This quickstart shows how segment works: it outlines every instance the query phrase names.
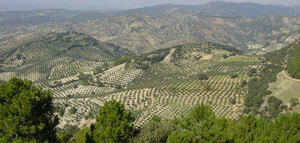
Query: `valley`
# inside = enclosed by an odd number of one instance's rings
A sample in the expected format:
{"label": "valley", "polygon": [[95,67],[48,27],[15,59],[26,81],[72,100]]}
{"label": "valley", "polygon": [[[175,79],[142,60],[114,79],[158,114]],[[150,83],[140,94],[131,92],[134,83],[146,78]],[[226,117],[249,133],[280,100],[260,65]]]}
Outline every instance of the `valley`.
{"label": "valley", "polygon": [[[296,7],[226,2],[211,2],[201,5],[188,5],[166,4],[133,9],[117,10],[77,10],[47,9],[23,11],[0,11],[0,113],[0,142],[11,141],[27,142],[34,138],[36,142],[97,142],[154,142],[199,142],[208,140],[212,142],[275,142],[298,142],[299,131],[298,121],[300,109],[300,70],[300,9]],[[20,132],[5,130],[11,121]],[[107,132],[107,141],[96,135]],[[113,133],[124,140],[110,140]],[[23,119],[35,119],[22,127]],[[53,137],[45,139],[51,130]],[[22,133],[24,139],[17,140]],[[39,132],[32,136],[30,132]]]}

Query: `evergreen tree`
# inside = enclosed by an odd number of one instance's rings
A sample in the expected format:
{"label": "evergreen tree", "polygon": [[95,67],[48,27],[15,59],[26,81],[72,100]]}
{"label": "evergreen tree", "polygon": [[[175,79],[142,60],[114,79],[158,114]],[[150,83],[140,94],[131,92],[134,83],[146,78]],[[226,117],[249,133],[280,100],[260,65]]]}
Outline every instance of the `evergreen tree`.
{"label": "evergreen tree", "polygon": [[168,138],[167,142],[169,143],[173,143],[198,142],[229,142],[232,140],[229,135],[229,128],[232,124],[232,121],[228,120],[224,118],[217,118],[212,110],[209,106],[201,105],[199,105],[194,108],[188,115],[179,122],[178,123],[178,127],[179,129],[171,133],[171,134]]}
{"label": "evergreen tree", "polygon": [[125,142],[123,143],[128,142],[130,138],[134,136],[135,132],[135,127],[134,129],[133,123],[135,119],[130,111],[126,110],[125,109],[124,105],[123,105],[119,102],[115,101],[111,101],[109,102],[104,104],[104,105],[100,110],[97,115],[96,119],[95,128],[92,129],[94,142],[100,142],[98,143],[105,142],[112,142],[116,143]]}
{"label": "evergreen tree", "polygon": [[52,102],[52,96],[49,91],[45,91],[41,88],[37,88],[32,85],[32,82],[15,78],[13,78],[6,82],[1,83],[0,88],[0,142],[57,142],[56,132],[55,128],[58,123],[58,118],[54,114],[54,110]]}
{"label": "evergreen tree", "polygon": [[156,116],[154,116],[148,123],[145,127],[142,128],[140,133],[137,137],[136,142],[141,143],[164,143],[168,140],[167,139],[171,132],[175,130],[175,126],[169,122],[165,121],[162,121],[160,117]]}

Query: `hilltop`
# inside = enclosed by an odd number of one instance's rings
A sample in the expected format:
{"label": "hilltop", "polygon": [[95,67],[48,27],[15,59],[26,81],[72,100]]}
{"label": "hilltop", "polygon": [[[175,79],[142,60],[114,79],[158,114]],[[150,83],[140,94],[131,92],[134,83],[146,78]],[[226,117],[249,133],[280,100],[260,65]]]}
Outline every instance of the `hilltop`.
{"label": "hilltop", "polygon": [[127,50],[109,43],[99,42],[95,39],[87,35],[81,33],[73,32],[66,32],[64,33],[51,33],[44,36],[34,38],[28,42],[21,44],[10,52],[7,56],[6,62],[12,61],[10,62],[21,60],[22,62],[26,62],[47,61],[59,58],[71,58],[75,60],[84,60],[95,61],[108,60],[130,54],[131,53]]}
{"label": "hilltop", "polygon": [[[93,122],[94,115],[103,104],[111,100],[121,101],[127,109],[133,110],[136,118],[135,125],[143,127],[153,117],[157,115],[167,120],[187,114],[192,107],[198,104],[203,104],[211,106],[216,115],[236,119],[248,112],[257,110],[256,106],[260,107],[264,98],[270,96],[265,96],[265,91],[268,87],[268,83],[274,81],[276,74],[284,67],[285,63],[279,63],[287,52],[284,48],[274,56],[268,54],[263,56],[245,55],[239,50],[229,45],[216,44],[211,42],[191,43],[174,46],[138,55],[133,54],[122,48],[98,41],[84,34],[73,32],[65,33],[51,33],[32,40],[19,46],[11,53],[6,55],[0,76],[1,80],[6,80],[14,76],[32,80],[36,86],[41,86],[53,92],[55,109],[60,118],[59,128],[66,128],[70,126],[83,127]],[[267,86],[256,85],[254,79],[267,80],[260,82]],[[268,61],[279,68],[265,65]],[[270,108],[265,108],[266,114],[271,112]],[[284,107],[285,103],[280,102],[280,107]],[[255,91],[252,86],[259,86]],[[278,110],[274,116],[282,112]],[[258,72],[252,74],[253,69]],[[252,98],[252,94],[258,97]],[[267,60],[262,63],[262,59]],[[275,71],[268,73],[269,70]]]}
{"label": "hilltop", "polygon": [[[139,127],[143,127],[152,117],[161,116],[163,120],[169,120],[187,114],[192,107],[198,104],[203,104],[211,106],[217,116],[236,119],[243,115],[253,114],[268,119],[272,119],[281,114],[299,110],[299,106],[292,107],[291,97],[295,103],[296,94],[288,98],[272,89],[272,82],[276,81],[277,74],[279,81],[273,87],[281,89],[282,81],[291,82],[282,77],[287,67],[292,77],[298,77],[298,64],[299,52],[292,48],[282,48],[299,38],[300,17],[297,9],[279,6],[263,5],[248,3],[232,3],[215,2],[205,5],[197,6],[175,5],[165,5],[122,11],[95,11],[41,10],[22,12],[6,12],[0,13],[0,58],[1,65],[0,80],[7,81],[13,77],[32,80],[34,85],[48,89],[53,93],[53,101],[56,113],[60,118],[59,128],[67,128],[72,126],[83,127],[94,122],[94,115],[104,103],[113,100],[121,101],[127,109],[133,110],[136,119],[134,124]],[[271,53],[263,54],[271,51],[276,51]]]}
{"label": "hilltop", "polygon": [[267,5],[257,4],[258,3],[244,2],[240,3],[230,2],[217,1],[213,1],[206,4],[200,5],[190,5],[168,4],[158,5],[154,6],[141,8],[129,10],[125,10],[120,12],[118,12],[123,14],[126,13],[140,13],[151,16],[158,15],[163,16],[165,12],[172,10],[172,9],[177,11],[177,12],[181,11],[181,13],[197,13],[202,16],[226,17],[230,18],[243,17],[250,17],[263,16],[272,15],[293,16],[298,15],[300,14],[300,10],[298,8],[294,8],[285,6]]}
{"label": "hilltop", "polygon": [[[93,38],[87,35],[81,33],[73,32],[66,32],[64,33],[52,33],[37,37],[20,44],[2,55],[1,65],[2,75],[5,75],[2,80],[15,76],[29,79],[34,81],[38,80],[42,81],[46,79],[51,78],[53,70],[66,70],[66,66],[64,69],[60,69],[67,65],[84,65],[88,68],[94,68],[87,66],[103,64],[104,62],[108,62],[114,59],[131,54],[131,52],[118,46],[116,46],[110,43],[99,42]],[[83,69],[78,68],[74,74]]]}
{"label": "hilltop", "polygon": [[74,76],[76,69],[72,68],[74,65],[69,64],[65,66],[65,70],[52,70],[51,75],[57,75],[52,77],[47,81],[36,82],[36,85],[41,85],[50,89],[54,94],[54,101],[57,111],[60,116],[60,127],[67,127],[71,125],[82,127],[94,121],[93,116],[102,105],[108,101],[113,100],[119,100],[124,104],[127,109],[132,109],[137,119],[135,123],[138,126],[144,126],[153,116],[158,115],[166,119],[171,119],[187,113],[194,105],[202,103],[211,106],[217,115],[237,119],[239,115],[243,114],[244,102],[243,98],[247,90],[246,86],[241,83],[250,79],[247,75],[248,70],[255,67],[259,67],[258,56],[245,56],[238,50],[229,46],[207,42],[201,43],[192,43],[171,47],[140,55],[125,56],[121,58],[105,64],[91,65],[90,68],[84,68],[77,64],[78,69],[82,69],[83,74]]}
{"label": "hilltop", "polygon": [[101,42],[108,42],[128,49],[136,53],[143,53],[187,43],[208,41],[233,46],[245,52],[252,53],[261,54],[279,49],[291,43],[299,37],[299,9],[281,6],[263,5],[248,3],[235,3],[213,2],[208,4],[195,6],[181,5],[161,5],[137,9],[118,11],[75,11],[53,10],[46,10],[19,12],[4,12],[0,14],[0,39],[0,46],[4,49],[9,49],[14,46],[14,41],[22,41],[34,36],[44,35],[50,32],[56,32],[75,31],[89,35]]}

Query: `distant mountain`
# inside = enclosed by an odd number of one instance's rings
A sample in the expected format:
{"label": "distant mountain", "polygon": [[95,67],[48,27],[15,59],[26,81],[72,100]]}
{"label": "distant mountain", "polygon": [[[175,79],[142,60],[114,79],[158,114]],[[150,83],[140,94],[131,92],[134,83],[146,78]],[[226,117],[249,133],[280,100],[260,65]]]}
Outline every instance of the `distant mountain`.
{"label": "distant mountain", "polygon": [[75,22],[88,20],[97,18],[101,18],[109,16],[111,16],[115,11],[110,10],[104,11],[106,10],[100,11],[77,11],[73,10],[55,9],[45,9],[47,10],[42,10],[22,11],[16,11],[0,12],[0,25],[2,26],[15,25],[35,25],[44,23],[55,22],[67,22],[67,21],[71,22]]}
{"label": "distant mountain", "polygon": [[291,16],[300,15],[300,11],[299,7],[276,6],[274,5],[264,5],[253,3],[241,3],[223,2],[217,1],[219,2],[211,2],[207,4],[203,5],[185,5],[167,4],[141,8],[125,10],[115,11],[111,10],[101,11],[82,11],[55,9],[43,10],[21,11],[16,11],[0,12],[0,25],[4,26],[7,25],[32,24],[37,24],[49,22],[54,22],[73,21],[75,22],[110,16],[117,16],[127,14],[137,13],[152,16],[165,16],[168,11],[176,10],[182,13],[187,14],[196,14],[200,16],[221,17],[227,17],[231,18],[236,17],[250,17],[272,15]]}
{"label": "distant mountain", "polygon": [[206,12],[217,16],[232,17],[253,17],[258,16],[273,15],[292,16],[299,15],[300,13],[300,9],[285,6],[265,5],[247,2],[246,3],[218,2],[212,2],[208,4],[203,9],[202,13],[203,12],[207,11]]}
{"label": "distant mountain", "polygon": [[70,10],[34,10],[32,11],[14,11],[4,12],[0,12],[0,25],[3,26],[11,25],[30,24],[32,25],[37,24],[51,22],[59,22],[66,21],[66,20],[79,14],[79,12]]}
{"label": "distant mountain", "polygon": [[85,11],[51,10],[43,10],[19,12],[6,12],[0,13],[0,41],[1,51],[8,51],[3,49],[9,49],[15,45],[11,41],[21,41],[33,35],[44,35],[50,32],[54,32],[77,31],[91,36],[101,42],[108,42],[131,50],[137,53],[142,53],[186,43],[207,41],[229,45],[236,47],[241,50],[253,53],[263,53],[281,48],[289,44],[300,37],[299,9],[289,7],[281,6],[263,5],[251,3],[236,3],[212,2],[205,5],[161,5],[150,7],[120,11]]}
{"label": "distant mountain", "polygon": [[227,2],[215,1],[217,2],[211,2],[205,5],[182,5],[168,4],[142,8],[122,11],[120,13],[124,14],[125,13],[139,13],[149,15],[162,15],[167,11],[171,9],[177,9],[182,12],[189,13],[193,13],[193,14],[197,13],[204,16],[228,17],[232,18],[235,17],[251,17],[260,16],[273,15],[292,16],[299,15],[300,13],[300,9],[285,6],[265,5],[247,2],[243,3],[239,3]]}
{"label": "distant mountain", "polygon": [[113,43],[137,52],[146,52],[157,49],[174,46],[180,44],[195,42],[208,41],[218,43],[227,44],[236,47],[244,51],[251,51],[264,52],[278,49],[290,43],[296,38],[300,36],[299,29],[300,25],[299,20],[300,17],[265,16],[250,18],[228,18],[206,17],[202,17],[195,14],[185,14],[175,11],[171,12],[165,14],[169,16],[162,17],[160,16],[149,16],[141,14],[131,14],[92,20],[73,25],[73,29],[90,35],[101,41]]}

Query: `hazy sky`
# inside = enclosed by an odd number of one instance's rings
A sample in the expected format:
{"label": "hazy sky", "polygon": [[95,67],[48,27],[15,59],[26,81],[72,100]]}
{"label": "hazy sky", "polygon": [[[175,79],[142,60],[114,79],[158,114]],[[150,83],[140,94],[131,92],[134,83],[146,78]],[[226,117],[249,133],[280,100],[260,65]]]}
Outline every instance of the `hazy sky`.
{"label": "hazy sky", "polygon": [[[160,4],[172,3],[175,4],[185,4],[192,5],[203,4],[213,0],[0,0],[0,10],[10,10],[33,9],[46,9],[53,8],[76,9],[124,9],[142,7]],[[241,2],[252,2],[266,4],[282,5],[286,5],[291,6],[300,5],[300,0],[224,0],[222,1]]]}

